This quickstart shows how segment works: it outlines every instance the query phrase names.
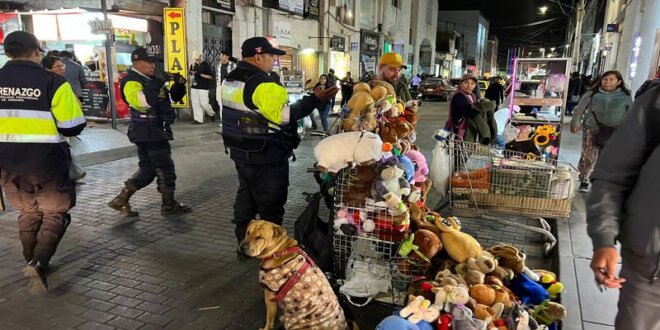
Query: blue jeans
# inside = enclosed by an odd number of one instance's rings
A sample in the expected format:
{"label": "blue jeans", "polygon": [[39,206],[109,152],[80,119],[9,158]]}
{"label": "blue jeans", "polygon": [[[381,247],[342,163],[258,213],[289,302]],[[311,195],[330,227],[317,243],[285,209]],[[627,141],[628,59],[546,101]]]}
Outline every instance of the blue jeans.
{"label": "blue jeans", "polygon": [[318,109],[319,111],[320,116],[323,129],[323,130],[327,132],[329,128],[328,123],[328,117],[333,104],[329,103],[324,106],[321,107],[323,108]]}

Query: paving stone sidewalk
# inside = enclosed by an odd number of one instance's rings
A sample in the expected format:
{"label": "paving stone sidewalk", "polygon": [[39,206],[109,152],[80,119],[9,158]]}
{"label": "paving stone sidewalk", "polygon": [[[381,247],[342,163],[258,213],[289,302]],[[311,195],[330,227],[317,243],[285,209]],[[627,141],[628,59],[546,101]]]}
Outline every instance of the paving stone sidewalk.
{"label": "paving stone sidewalk", "polygon": [[[136,156],[105,162],[102,153],[89,158],[88,174],[79,188],[77,206],[72,210],[73,221],[52,262],[53,269],[49,279],[50,292],[41,297],[29,296],[24,287],[25,281],[20,271],[24,264],[17,235],[15,211],[0,214],[0,283],[0,329],[256,329],[264,323],[265,313],[262,293],[257,281],[258,262],[254,260],[240,261],[236,260],[231,216],[237,182],[233,163],[225,153],[220,138],[207,123],[206,132],[193,133],[173,151],[178,176],[177,199],[193,205],[194,212],[186,215],[166,218],[160,215],[160,197],[154,184],[138,192],[130,202],[140,213],[139,218],[125,218],[105,205],[121,188],[124,182],[137,168]],[[291,164],[291,179],[285,224],[291,233],[293,222],[306,206],[301,192],[313,192],[318,189],[311,175],[305,170],[313,165],[313,147],[320,139],[308,135],[296,153],[298,160]],[[498,226],[475,219],[463,219],[465,231],[471,233],[486,246],[500,242],[512,242],[526,249],[531,261],[541,266],[549,265],[551,261],[542,258],[538,249],[541,243],[540,235],[512,229],[503,230]],[[426,102],[422,109],[424,120],[419,123],[418,144],[430,161],[433,144],[432,132],[443,124],[447,114],[447,104]],[[80,157],[97,152],[112,152],[92,144]]]}

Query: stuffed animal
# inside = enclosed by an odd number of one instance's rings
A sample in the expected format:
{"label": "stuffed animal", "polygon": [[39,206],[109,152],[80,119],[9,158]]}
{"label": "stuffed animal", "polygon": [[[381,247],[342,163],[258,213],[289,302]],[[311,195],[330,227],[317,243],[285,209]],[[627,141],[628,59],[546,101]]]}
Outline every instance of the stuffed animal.
{"label": "stuffed animal", "polygon": [[495,290],[491,287],[487,285],[483,284],[475,284],[470,289],[470,296],[475,299],[477,303],[489,306],[493,305],[495,302]]}
{"label": "stuffed animal", "polygon": [[[419,252],[424,255],[428,259],[433,258],[436,254],[442,250],[442,244],[438,236],[434,233],[428,230],[420,229],[416,231],[415,230],[413,243],[419,247]],[[416,254],[411,257],[416,258]]]}
{"label": "stuffed animal", "polygon": [[461,305],[454,305],[451,310],[451,314],[453,319],[452,326],[453,329],[468,330],[485,330],[487,326],[487,322],[474,318],[472,311],[468,307]]}
{"label": "stuffed animal", "polygon": [[475,258],[481,255],[481,245],[470,235],[460,231],[460,223],[457,218],[450,217],[434,221],[435,226],[443,232],[440,235],[444,248],[452,259],[460,263],[466,262],[470,257]]}
{"label": "stuffed animal", "polygon": [[352,95],[351,99],[346,103],[351,111],[343,121],[342,128],[346,131],[359,131],[362,129],[362,125],[365,121],[365,116],[369,107],[373,108],[374,113],[373,118],[375,121],[375,115],[376,109],[373,107],[374,101],[373,97],[367,91],[361,91]]}
{"label": "stuffed animal", "polygon": [[421,116],[417,113],[410,110],[406,109],[403,116],[407,122],[408,122],[414,127],[415,127],[420,117]]}
{"label": "stuffed animal", "polygon": [[455,274],[452,274],[449,269],[443,269],[437,273],[435,277],[435,281],[439,284],[440,287],[445,287],[443,286],[449,285],[454,287],[459,286],[466,288],[468,287],[468,285],[463,278]]}
{"label": "stuffed animal", "polygon": [[378,135],[368,132],[346,132],[329,136],[318,143],[314,150],[314,154],[317,161],[317,166],[323,171],[336,173],[340,170],[349,166],[366,165],[372,164],[382,158],[382,141]]}
{"label": "stuffed animal", "polygon": [[556,280],[556,276],[554,273],[544,270],[533,270],[540,278],[541,285],[546,288],[546,290],[550,295],[551,299],[556,299],[559,294],[564,291],[564,285]]}
{"label": "stuffed animal", "polygon": [[432,291],[436,293],[435,302],[436,305],[443,306],[443,310],[446,312],[450,311],[451,304],[456,305],[463,305],[467,304],[470,300],[470,295],[468,291],[465,287],[458,285],[459,286],[444,285],[446,286],[434,288]]}
{"label": "stuffed animal", "polygon": [[[416,167],[414,161],[406,155],[396,156],[399,160],[399,164],[404,168],[406,180],[411,184],[415,183],[414,177],[416,172]],[[398,152],[398,150],[395,151]]]}
{"label": "stuffed animal", "polygon": [[[427,300],[422,296],[418,296],[416,297],[411,295],[409,298],[409,303],[399,312],[399,316],[406,318],[411,322],[415,324],[419,323],[421,321],[426,317],[431,317],[436,313],[433,311],[427,311],[431,305],[431,301]],[[439,317],[439,310],[437,314]]]}
{"label": "stuffed animal", "polygon": [[371,187],[376,174],[376,165],[361,166],[357,166],[355,175],[351,173],[346,180],[346,187],[350,188],[340,190],[342,204],[358,207],[363,207],[365,204],[366,198],[371,198]]}
{"label": "stuffed animal", "polygon": [[492,306],[488,306],[481,304],[477,304],[474,308],[474,317],[478,319],[486,321],[487,323],[491,323],[493,321],[500,318],[502,314],[504,307],[502,304],[497,304],[497,303]]}
{"label": "stuffed animal", "polygon": [[554,322],[559,321],[566,317],[567,313],[564,306],[555,302],[550,302],[549,300],[545,300],[539,305],[534,308],[532,315],[540,324],[549,325],[553,324]]}
{"label": "stuffed animal", "polygon": [[379,165],[376,171],[376,177],[372,185],[371,194],[375,202],[379,202],[384,200],[384,196],[388,193],[391,192],[400,198],[410,194],[410,185],[403,175],[405,175],[404,170],[398,163],[398,159],[392,159]]}
{"label": "stuffed animal", "polygon": [[[376,326],[376,330],[421,330],[423,329],[419,326],[424,323],[414,324],[408,320],[397,315],[390,315],[384,319]],[[424,329],[430,330],[434,330],[429,324],[429,327]]]}
{"label": "stuffed animal", "polygon": [[503,267],[510,268],[516,274],[520,274],[524,271],[525,267],[525,258],[524,254],[520,252],[517,248],[512,245],[506,244],[499,244],[487,250],[494,256],[498,259],[498,264]]}
{"label": "stuffed animal", "polygon": [[424,183],[427,179],[427,175],[429,174],[429,170],[425,156],[421,152],[414,150],[410,150],[405,156],[412,160],[412,162],[415,166],[414,181],[416,183]]}
{"label": "stuffed animal", "polygon": [[541,304],[545,300],[550,299],[550,294],[538,283],[533,281],[523,274],[519,274],[512,279],[509,283],[508,287],[520,300],[523,304],[530,305],[537,305]]}
{"label": "stuffed animal", "polygon": [[386,88],[388,97],[389,96],[394,96],[397,94],[396,93],[393,86],[389,83],[385,81],[381,80],[373,79],[374,80],[370,80],[368,84],[372,87],[370,88],[373,89],[378,86],[382,86]]}
{"label": "stuffed animal", "polygon": [[380,132],[380,136],[381,136],[383,142],[388,142],[394,144],[398,142],[399,138],[397,134],[396,125],[393,123],[388,123],[390,122],[386,123],[385,124]]}

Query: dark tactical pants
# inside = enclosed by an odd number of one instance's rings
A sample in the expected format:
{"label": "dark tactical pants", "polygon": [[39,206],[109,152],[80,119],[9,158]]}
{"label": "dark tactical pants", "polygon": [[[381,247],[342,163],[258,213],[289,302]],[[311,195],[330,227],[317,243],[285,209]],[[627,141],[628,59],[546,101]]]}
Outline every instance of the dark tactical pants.
{"label": "dark tactical pants", "polygon": [[289,167],[288,160],[280,162],[262,165],[255,165],[235,164],[238,175],[239,185],[234,206],[234,219],[231,221],[236,225],[235,230],[235,235],[239,243],[245,238],[247,227],[251,220],[255,219],[258,213],[260,219],[265,220],[281,225],[285,211],[284,206],[287,200],[289,180]]}
{"label": "dark tactical pants", "polygon": [[71,220],[71,216],[67,213],[76,203],[75,183],[69,177],[68,172],[38,175],[14,173],[2,171],[0,178],[0,185],[4,188],[8,201],[13,208],[20,210],[18,218],[19,235],[23,248],[23,254],[26,261],[38,261],[47,266],[67,228]]}
{"label": "dark tactical pants", "polygon": [[615,322],[615,330],[660,330],[660,280],[656,280],[651,284],[649,274],[642,274],[626,264],[626,260],[624,257],[622,268],[619,276],[626,280],[619,294],[618,311]]}
{"label": "dark tactical pants", "polygon": [[130,189],[139,190],[151,184],[156,177],[159,191],[173,191],[175,187],[176,176],[174,163],[171,156],[171,149],[169,141],[165,141],[145,142],[141,142],[135,143],[138,149],[139,167],[138,171],[129,179],[125,183],[126,187]]}

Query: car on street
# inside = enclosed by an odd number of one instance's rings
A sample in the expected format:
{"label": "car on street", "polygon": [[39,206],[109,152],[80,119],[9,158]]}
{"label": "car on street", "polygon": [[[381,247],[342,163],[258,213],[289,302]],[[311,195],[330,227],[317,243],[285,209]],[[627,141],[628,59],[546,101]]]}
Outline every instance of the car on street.
{"label": "car on street", "polygon": [[421,94],[422,98],[439,98],[442,100],[447,101],[456,90],[456,88],[450,85],[448,81],[441,78],[435,78],[431,77],[433,78],[428,78],[421,82],[418,91]]}

